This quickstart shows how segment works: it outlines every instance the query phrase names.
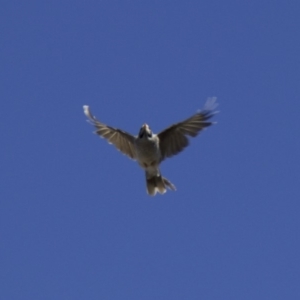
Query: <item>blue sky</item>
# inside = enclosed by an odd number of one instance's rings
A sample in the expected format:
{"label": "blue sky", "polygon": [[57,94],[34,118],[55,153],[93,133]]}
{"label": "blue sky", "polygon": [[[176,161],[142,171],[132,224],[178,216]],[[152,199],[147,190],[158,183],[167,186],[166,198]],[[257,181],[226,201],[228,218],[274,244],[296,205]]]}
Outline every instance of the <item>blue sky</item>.
{"label": "blue sky", "polygon": [[[0,264],[0,299],[152,299],[300,299],[300,242],[299,238],[300,162],[299,122],[300,68],[299,1],[105,1],[3,1],[0,14],[1,42],[0,54],[1,98],[1,115]],[[201,110],[208,96],[218,96],[220,113],[214,118],[218,123],[191,141],[191,146],[179,155],[164,162],[161,167],[163,175],[176,185],[178,191],[152,198],[146,194],[144,173],[136,164],[92,133],[93,128],[88,124],[82,110],[82,105],[90,105],[93,113],[104,123],[137,134],[141,125],[146,122],[156,132]]]}

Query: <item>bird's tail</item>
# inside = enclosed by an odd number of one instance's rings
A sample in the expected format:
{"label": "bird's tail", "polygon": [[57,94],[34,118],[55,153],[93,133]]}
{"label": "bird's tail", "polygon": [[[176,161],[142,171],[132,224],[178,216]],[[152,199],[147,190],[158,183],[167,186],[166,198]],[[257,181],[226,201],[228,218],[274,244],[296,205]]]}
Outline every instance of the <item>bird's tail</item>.
{"label": "bird's tail", "polygon": [[168,188],[171,190],[175,191],[176,189],[176,187],[167,179],[161,176],[161,174],[153,176],[154,175],[151,176],[146,170],[146,177],[147,191],[149,195],[154,196],[158,191],[160,194],[164,194],[166,192],[166,188]]}

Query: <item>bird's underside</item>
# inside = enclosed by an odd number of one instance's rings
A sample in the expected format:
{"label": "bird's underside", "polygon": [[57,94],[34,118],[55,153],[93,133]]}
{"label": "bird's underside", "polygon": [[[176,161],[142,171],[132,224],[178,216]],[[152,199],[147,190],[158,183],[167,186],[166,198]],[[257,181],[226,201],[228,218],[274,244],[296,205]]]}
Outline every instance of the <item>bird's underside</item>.
{"label": "bird's underside", "polygon": [[144,124],[141,128],[138,135],[134,136],[122,130],[106,125],[95,118],[90,111],[89,106],[84,106],[84,112],[90,122],[96,129],[95,133],[101,137],[106,139],[109,143],[114,145],[117,149],[130,158],[137,161],[141,167],[145,170],[146,175],[147,191],[149,195],[154,195],[158,192],[162,194],[166,192],[166,188],[173,190],[177,189],[172,183],[161,175],[159,168],[160,163],[165,159],[176,155],[189,145],[189,141],[188,137],[196,137],[200,132],[214,123],[208,120],[216,113],[215,109],[217,105],[216,98],[209,98],[206,103],[203,109],[184,121],[174,124],[157,134],[153,133],[148,125]]}

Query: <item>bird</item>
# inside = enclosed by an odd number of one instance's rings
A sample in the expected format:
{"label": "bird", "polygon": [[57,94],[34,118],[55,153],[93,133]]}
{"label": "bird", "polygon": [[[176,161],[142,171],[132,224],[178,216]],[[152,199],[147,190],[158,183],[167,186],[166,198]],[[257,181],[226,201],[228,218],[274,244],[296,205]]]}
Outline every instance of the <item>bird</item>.
{"label": "bird", "polygon": [[84,113],[90,122],[96,129],[95,133],[101,137],[107,140],[109,144],[112,144],[121,152],[137,162],[141,168],[145,170],[146,184],[146,191],[150,196],[154,196],[158,193],[163,194],[169,189],[175,191],[176,187],[169,180],[162,176],[160,169],[160,165],[164,160],[177,154],[186,148],[189,144],[189,137],[195,137],[203,130],[215,123],[209,120],[218,112],[214,109],[217,107],[216,97],[207,98],[204,108],[185,120],[172,125],[157,134],[153,133],[148,124],[143,124],[140,129],[138,135],[135,136],[123,130],[109,126],[101,122],[92,114],[88,105],[83,106]]}

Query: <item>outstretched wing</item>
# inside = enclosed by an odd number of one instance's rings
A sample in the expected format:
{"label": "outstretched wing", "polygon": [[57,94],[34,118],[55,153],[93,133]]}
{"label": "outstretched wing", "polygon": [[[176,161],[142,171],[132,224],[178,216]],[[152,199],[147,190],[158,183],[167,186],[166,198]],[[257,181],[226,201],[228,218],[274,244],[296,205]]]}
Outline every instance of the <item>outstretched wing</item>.
{"label": "outstretched wing", "polygon": [[177,154],[190,144],[187,136],[196,137],[202,130],[211,125],[215,123],[208,121],[216,112],[215,109],[217,105],[215,97],[208,99],[202,111],[200,111],[191,117],[183,121],[173,125],[164,130],[158,134],[159,139],[160,143],[161,157],[161,161],[167,158]]}
{"label": "outstretched wing", "polygon": [[134,145],[135,137],[128,133],[119,129],[114,128],[106,125],[97,120],[91,113],[89,107],[90,106],[83,106],[84,112],[85,114],[88,118],[91,124],[95,126],[96,130],[95,133],[104,138],[108,141],[108,143],[112,144],[119,150],[124,154],[128,156],[132,159],[136,159],[135,151],[134,149]]}

